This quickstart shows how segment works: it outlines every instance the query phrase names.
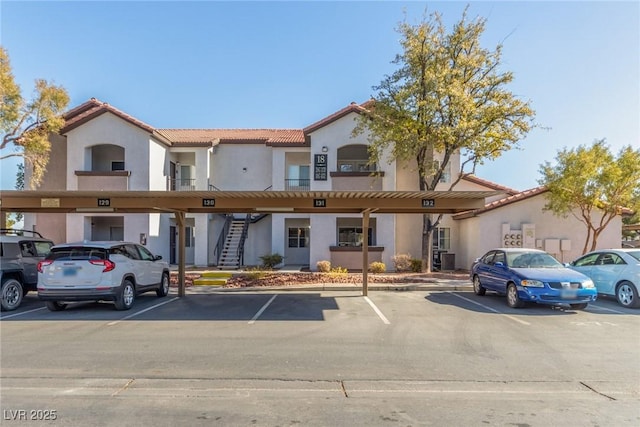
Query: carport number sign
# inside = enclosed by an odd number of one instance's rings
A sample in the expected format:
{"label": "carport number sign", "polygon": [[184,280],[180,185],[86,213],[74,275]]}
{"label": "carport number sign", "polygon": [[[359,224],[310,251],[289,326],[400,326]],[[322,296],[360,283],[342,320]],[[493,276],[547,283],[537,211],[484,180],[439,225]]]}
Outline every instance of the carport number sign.
{"label": "carport number sign", "polygon": [[314,199],[313,204],[314,202],[314,207],[318,208],[322,208],[326,207],[326,199]]}
{"label": "carport number sign", "polygon": [[428,208],[435,207],[435,199],[422,199],[422,207],[424,208]]}
{"label": "carport number sign", "polygon": [[102,207],[110,207],[110,198],[98,198],[97,201],[97,206]]}
{"label": "carport number sign", "polygon": [[202,206],[205,207],[215,207],[215,200],[214,198],[210,199],[204,198],[206,199],[202,199]]}

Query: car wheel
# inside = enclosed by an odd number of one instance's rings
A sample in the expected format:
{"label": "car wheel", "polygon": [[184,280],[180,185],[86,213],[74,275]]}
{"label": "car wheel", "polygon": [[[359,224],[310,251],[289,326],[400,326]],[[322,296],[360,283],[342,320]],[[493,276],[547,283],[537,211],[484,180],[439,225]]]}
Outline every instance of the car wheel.
{"label": "car wheel", "polygon": [[65,309],[67,305],[63,303],[61,303],[57,301],[46,301],[45,306],[51,311],[61,311]]}
{"label": "car wheel", "polygon": [[130,280],[126,279],[123,283],[121,287],[120,292],[115,302],[115,308],[118,310],[127,310],[131,308],[134,302],[135,298],[135,289],[133,284]]}
{"label": "car wheel", "polygon": [[481,285],[479,277],[476,275],[474,275],[473,280],[473,285],[474,293],[477,295],[481,296],[485,295],[486,291],[486,288],[485,288]]}
{"label": "car wheel", "polygon": [[163,273],[160,285],[158,289],[157,288],[156,293],[158,297],[162,297],[166,296],[169,292],[169,288],[170,284],[169,275],[165,273]]}
{"label": "car wheel", "polygon": [[570,304],[571,309],[577,310],[581,310],[585,309],[588,305],[588,303],[580,303],[576,304]]}
{"label": "car wheel", "polygon": [[519,308],[524,306],[523,302],[519,297],[516,285],[513,283],[509,283],[507,289],[507,302],[510,307],[515,308]]}
{"label": "car wheel", "polygon": [[616,298],[619,304],[625,307],[636,307],[640,306],[640,301],[636,289],[632,283],[627,281],[622,281],[616,289]]}
{"label": "car wheel", "polygon": [[1,309],[4,311],[10,311],[14,310],[21,304],[23,297],[23,290],[22,286],[18,280],[11,278],[9,278],[2,282],[1,293]]}

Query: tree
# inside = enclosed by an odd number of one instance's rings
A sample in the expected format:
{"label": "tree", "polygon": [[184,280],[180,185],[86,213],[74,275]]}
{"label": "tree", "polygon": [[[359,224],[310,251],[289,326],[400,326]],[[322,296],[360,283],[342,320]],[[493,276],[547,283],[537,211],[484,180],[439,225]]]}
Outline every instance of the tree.
{"label": "tree", "polygon": [[582,146],[572,149],[564,149],[558,152],[556,166],[546,162],[539,168],[543,176],[538,182],[547,188],[547,202],[544,209],[552,212],[558,216],[566,217],[570,214],[586,225],[587,233],[582,253],[596,249],[598,237],[616,215],[620,215],[623,208],[637,208],[638,198],[640,194],[640,149],[634,150],[629,146],[622,148],[616,159],[611,153],[604,140],[597,140],[589,147]]}
{"label": "tree", "polygon": [[[439,14],[435,13],[414,26],[404,21],[396,29],[401,35],[402,52],[391,62],[400,66],[393,74],[385,76],[381,84],[372,88],[377,92],[366,105],[367,112],[362,114],[353,135],[368,134],[370,161],[378,164],[387,152],[387,162],[397,161],[406,167],[415,161],[419,191],[434,190],[447,170],[451,157],[460,153],[462,159],[459,173],[447,189],[452,190],[463,177],[474,173],[477,165],[498,157],[504,152],[517,147],[518,142],[535,126],[533,119],[535,115],[529,104],[516,98],[506,87],[513,79],[513,73],[499,70],[502,51],[502,44],[491,51],[480,47],[480,37],[485,30],[486,19],[477,19],[468,23],[466,8],[462,17],[449,34]],[[443,216],[425,213],[423,217],[422,244],[423,271],[431,271],[432,257],[432,235]]]}
{"label": "tree", "polygon": [[31,172],[29,184],[29,188],[35,189],[41,182],[48,163],[50,150],[49,134],[58,132],[64,124],[63,113],[69,102],[69,97],[65,89],[41,79],[35,81],[34,95],[30,101],[25,101],[21,94],[20,87],[16,84],[11,68],[8,54],[4,47],[0,46],[0,123],[2,135],[1,150],[13,144],[15,151],[0,156],[0,160],[12,157],[22,157],[26,165],[30,167]]}

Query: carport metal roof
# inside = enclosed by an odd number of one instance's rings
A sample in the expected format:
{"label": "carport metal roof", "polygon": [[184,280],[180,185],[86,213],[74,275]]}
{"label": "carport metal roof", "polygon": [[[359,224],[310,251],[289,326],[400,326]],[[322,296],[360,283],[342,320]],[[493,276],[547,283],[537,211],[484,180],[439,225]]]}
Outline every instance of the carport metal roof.
{"label": "carport metal roof", "polygon": [[[363,229],[368,228],[370,214],[412,214],[443,213],[452,214],[484,207],[486,198],[497,195],[498,191],[265,191],[49,191],[0,191],[0,210],[6,212],[61,213],[174,213],[178,225],[179,269],[179,295],[184,297],[185,257],[185,216],[192,213],[269,213],[362,214]],[[363,244],[363,296],[367,294],[368,244],[365,240]]]}

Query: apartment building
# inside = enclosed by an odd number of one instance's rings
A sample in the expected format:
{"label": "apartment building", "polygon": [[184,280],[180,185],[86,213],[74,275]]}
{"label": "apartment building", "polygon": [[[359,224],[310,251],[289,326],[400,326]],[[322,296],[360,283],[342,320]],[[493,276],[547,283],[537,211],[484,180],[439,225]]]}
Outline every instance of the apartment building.
{"label": "apartment building", "polygon": [[[137,191],[412,191],[418,190],[415,168],[393,162],[369,163],[366,135],[352,136],[355,120],[365,107],[354,102],[302,129],[167,129],[151,126],[108,104],[93,98],[66,113],[66,125],[53,137],[50,162],[40,190]],[[392,270],[394,256],[398,254],[421,255],[422,214],[370,214],[369,230],[363,230],[361,216],[349,214],[296,214],[291,212],[263,213],[257,205],[255,214],[187,214],[186,265],[228,268],[261,264],[261,256],[277,253],[284,256],[284,264],[314,267],[318,261],[328,260],[335,266],[361,270],[363,233],[367,233],[369,244],[369,262],[382,261]],[[435,233],[434,244],[435,262],[441,267],[467,269],[473,260],[492,247],[501,246],[541,247],[567,261],[579,255],[587,228],[574,218],[558,218],[544,211],[544,188],[522,192],[469,175],[456,186],[456,190],[499,190],[500,195],[486,200],[485,209],[444,217]],[[25,226],[33,227],[56,242],[87,240],[124,240],[139,241],[172,263],[178,262],[176,219],[168,213],[126,214],[80,212],[72,214],[25,214]],[[600,237],[601,247],[620,246],[621,221],[617,218]],[[439,190],[446,190],[460,167],[460,157],[454,157]]]}

